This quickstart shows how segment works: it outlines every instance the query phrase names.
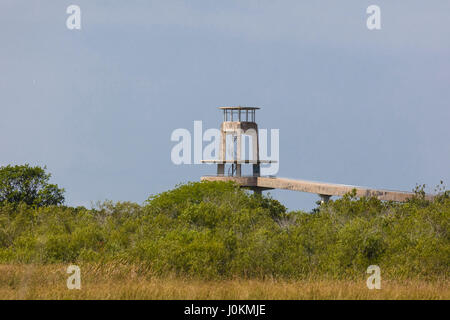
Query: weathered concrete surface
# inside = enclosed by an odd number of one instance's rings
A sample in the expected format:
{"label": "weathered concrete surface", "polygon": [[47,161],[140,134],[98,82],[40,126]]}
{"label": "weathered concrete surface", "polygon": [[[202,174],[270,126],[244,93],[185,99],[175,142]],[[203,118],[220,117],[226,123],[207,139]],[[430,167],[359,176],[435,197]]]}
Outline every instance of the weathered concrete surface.
{"label": "weathered concrete surface", "polygon": [[202,163],[222,164],[260,164],[277,163],[277,161],[273,160],[238,160],[228,159],[226,160],[201,160]]}
{"label": "weathered concrete surface", "polygon": [[[354,189],[356,189],[356,197],[362,197],[364,196],[369,197],[373,196],[381,200],[403,202],[415,195],[411,192],[384,190],[374,189],[363,187],[347,185],[318,182],[282,178],[260,177],[243,177],[221,176],[205,176],[201,178],[201,180],[212,181],[233,181],[242,186],[243,187],[267,189],[282,189],[305,192],[319,194],[319,195],[340,196],[350,192]],[[431,200],[434,197],[431,195],[426,195],[427,199]]]}
{"label": "weathered concrete surface", "polygon": [[243,176],[239,177],[233,176],[203,176],[202,178],[201,176],[201,181],[233,181],[239,185],[245,187],[256,187],[257,185],[257,177],[247,176],[249,177]]}

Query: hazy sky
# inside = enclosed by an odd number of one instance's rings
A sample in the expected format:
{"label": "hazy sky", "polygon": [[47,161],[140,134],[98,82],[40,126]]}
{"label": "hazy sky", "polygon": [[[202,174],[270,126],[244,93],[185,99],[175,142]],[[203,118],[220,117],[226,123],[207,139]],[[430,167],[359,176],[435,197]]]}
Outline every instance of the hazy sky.
{"label": "hazy sky", "polygon": [[[418,182],[433,186],[450,179],[450,0],[440,0],[266,1],[162,1],[58,1],[0,0],[0,165],[29,163],[35,165],[46,165],[53,176],[52,181],[65,188],[67,204],[90,206],[90,202],[105,199],[142,202],[150,195],[169,189],[182,182],[199,180],[201,175],[215,173],[214,167],[197,165],[173,165],[169,155],[175,143],[169,140],[172,131],[178,128],[193,130],[193,120],[203,120],[205,128],[218,127],[222,119],[217,107],[227,105],[261,106],[256,118],[260,128],[280,129],[280,170],[278,176],[410,191]],[[273,191],[273,195],[292,209],[311,209],[318,196],[290,191]],[[369,31],[366,26],[366,8],[373,3],[381,7],[382,30]],[[68,30],[66,9],[71,3],[81,7],[81,30]]]}

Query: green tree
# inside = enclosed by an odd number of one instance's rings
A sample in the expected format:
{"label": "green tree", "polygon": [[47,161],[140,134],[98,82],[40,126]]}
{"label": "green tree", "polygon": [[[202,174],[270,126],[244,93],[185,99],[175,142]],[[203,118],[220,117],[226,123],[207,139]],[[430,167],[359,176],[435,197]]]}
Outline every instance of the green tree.
{"label": "green tree", "polygon": [[25,203],[28,205],[42,206],[59,205],[64,203],[64,189],[60,189],[56,184],[49,184],[48,182],[52,174],[45,172],[46,167],[43,168],[38,166],[32,167],[27,164],[13,166],[9,165],[0,167],[0,202],[19,203]]}

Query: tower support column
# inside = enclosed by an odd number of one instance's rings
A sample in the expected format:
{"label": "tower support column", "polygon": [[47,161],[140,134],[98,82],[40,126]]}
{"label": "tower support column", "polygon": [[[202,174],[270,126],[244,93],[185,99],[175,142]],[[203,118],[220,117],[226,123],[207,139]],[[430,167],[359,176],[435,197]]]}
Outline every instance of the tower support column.
{"label": "tower support column", "polygon": [[225,171],[225,164],[218,164],[217,167],[217,175],[222,176],[224,175]]}
{"label": "tower support column", "polygon": [[322,204],[327,203],[331,197],[331,195],[319,194],[320,200],[321,198],[320,203]]}
{"label": "tower support column", "polygon": [[253,164],[253,176],[259,177],[260,175],[260,165],[258,162],[257,164]]}

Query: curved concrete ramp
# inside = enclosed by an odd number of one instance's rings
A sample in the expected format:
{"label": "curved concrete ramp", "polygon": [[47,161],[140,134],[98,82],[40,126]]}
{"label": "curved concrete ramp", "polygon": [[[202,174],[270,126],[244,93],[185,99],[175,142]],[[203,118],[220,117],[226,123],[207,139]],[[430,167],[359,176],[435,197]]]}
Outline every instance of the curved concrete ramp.
{"label": "curved concrete ramp", "polygon": [[[373,196],[381,200],[403,202],[412,197],[415,193],[409,192],[374,189],[363,187],[347,185],[328,183],[272,177],[255,177],[214,176],[203,176],[200,180],[213,181],[233,181],[243,187],[262,190],[275,189],[283,189],[303,192],[314,193],[323,196],[342,196],[347,193],[352,192],[353,189],[356,189],[356,197],[371,197]],[[430,195],[426,195],[427,199],[432,200],[434,196]]]}

